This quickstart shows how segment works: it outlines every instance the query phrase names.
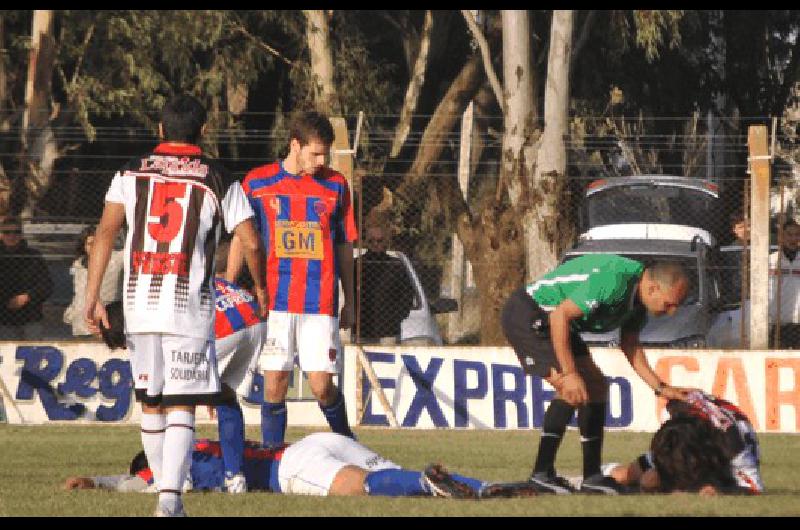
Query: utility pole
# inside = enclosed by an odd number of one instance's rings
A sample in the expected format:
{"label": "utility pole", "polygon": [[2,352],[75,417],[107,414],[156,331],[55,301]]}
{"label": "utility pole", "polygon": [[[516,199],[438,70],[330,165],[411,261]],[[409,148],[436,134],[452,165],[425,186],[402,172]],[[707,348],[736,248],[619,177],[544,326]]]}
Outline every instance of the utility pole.
{"label": "utility pole", "polygon": [[749,126],[748,143],[751,179],[751,199],[750,290],[751,297],[750,320],[750,349],[766,349],[768,345],[768,325],[769,243],[769,205],[770,157],[767,146],[767,126]]}

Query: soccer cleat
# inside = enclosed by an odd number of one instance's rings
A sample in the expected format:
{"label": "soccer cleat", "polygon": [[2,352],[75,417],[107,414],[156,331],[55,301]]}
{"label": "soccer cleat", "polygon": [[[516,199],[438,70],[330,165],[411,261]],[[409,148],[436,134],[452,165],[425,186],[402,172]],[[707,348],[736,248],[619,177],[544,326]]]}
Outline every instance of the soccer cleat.
{"label": "soccer cleat", "polygon": [[228,477],[226,476],[224,480],[225,486],[226,491],[231,494],[239,494],[247,492],[247,485],[246,480],[244,474],[240,473]]}
{"label": "soccer cleat", "polygon": [[454,479],[441,464],[431,464],[424,469],[423,477],[424,481],[433,496],[460,499],[476,499],[478,496],[474,489],[469,486]]}
{"label": "soccer cleat", "polygon": [[582,493],[611,495],[621,495],[630,493],[629,489],[609,476],[601,474],[595,474],[583,480],[579,491]]}
{"label": "soccer cleat", "polygon": [[173,504],[165,502],[159,501],[154,514],[155,517],[186,517],[186,513],[183,506],[182,500],[178,498],[177,502]]}
{"label": "soccer cleat", "polygon": [[508,498],[529,497],[536,496],[542,493],[539,486],[529,481],[523,481],[521,482],[495,483],[488,484],[482,487],[478,493],[479,499],[498,498]]}
{"label": "soccer cleat", "polygon": [[575,492],[575,488],[571,485],[569,481],[563,477],[559,476],[556,473],[538,472],[532,475],[529,479],[529,482],[539,488],[539,493],[549,493],[561,495],[570,494]]}

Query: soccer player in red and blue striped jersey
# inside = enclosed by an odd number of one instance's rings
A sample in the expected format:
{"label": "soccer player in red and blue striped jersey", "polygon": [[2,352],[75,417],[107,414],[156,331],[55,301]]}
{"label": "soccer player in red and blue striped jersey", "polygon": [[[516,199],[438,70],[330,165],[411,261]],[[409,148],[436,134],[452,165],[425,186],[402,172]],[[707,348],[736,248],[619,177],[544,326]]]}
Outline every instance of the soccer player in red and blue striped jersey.
{"label": "soccer player in red and blue striped jersey", "polygon": [[[265,402],[262,411],[262,431],[265,446],[277,446],[283,443],[287,420],[285,399],[295,356],[308,376],[309,385],[333,431],[351,437],[343,396],[333,383],[333,374],[337,373],[337,352],[340,348],[338,328],[350,328],[353,318],[353,242],[357,237],[349,187],[344,176],[324,165],[334,138],[333,128],[326,117],[316,112],[299,114],[291,123],[289,155],[283,160],[253,169],[244,178],[243,187],[254,211],[257,226],[266,250],[266,280],[269,303],[268,343],[262,356],[262,367],[265,371]],[[242,264],[237,241],[234,237],[226,278],[235,279]],[[339,279],[344,293],[344,304],[337,320]]]}

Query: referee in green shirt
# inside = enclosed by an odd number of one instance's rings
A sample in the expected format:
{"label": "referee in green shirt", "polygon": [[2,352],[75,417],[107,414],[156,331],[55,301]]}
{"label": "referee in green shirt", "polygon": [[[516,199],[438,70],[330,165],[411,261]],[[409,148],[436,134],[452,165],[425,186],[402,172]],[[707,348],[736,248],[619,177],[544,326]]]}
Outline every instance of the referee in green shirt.
{"label": "referee in green shirt", "polygon": [[575,491],[568,481],[555,473],[554,463],[560,442],[576,408],[583,453],[583,479],[580,491],[586,493],[619,494],[625,490],[610,477],[603,476],[600,469],[603,435],[608,397],[608,382],[592,359],[587,346],[580,337],[580,332],[606,332],[621,327],[621,347],[634,370],[657,394],[669,399],[684,399],[689,389],[672,387],[662,382],[652,369],[639,342],[639,334],[648,312],[653,315],[672,315],[685,298],[689,287],[688,275],[678,262],[663,261],[646,267],[638,261],[611,254],[594,254],[579,257],[562,264],[536,281],[517,290],[510,296],[503,309],[502,322],[505,335],[514,349],[526,373],[538,375],[550,383],[557,391],[545,414],[539,448],[530,482],[537,485],[543,493],[569,494]]}

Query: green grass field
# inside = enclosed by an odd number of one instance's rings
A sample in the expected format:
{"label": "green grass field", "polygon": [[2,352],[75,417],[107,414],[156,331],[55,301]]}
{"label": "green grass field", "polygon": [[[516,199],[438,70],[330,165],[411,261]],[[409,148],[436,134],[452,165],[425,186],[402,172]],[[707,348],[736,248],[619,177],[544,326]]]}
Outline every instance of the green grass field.
{"label": "green grass field", "polygon": [[[691,494],[612,497],[578,495],[478,501],[463,501],[433,498],[324,498],[254,493],[238,496],[216,493],[190,493],[184,497],[189,516],[565,516],[575,515],[626,516],[685,516],[800,516],[800,435],[761,434],[762,472],[768,491],[764,496],[701,498]],[[131,457],[140,447],[138,427],[96,426],[0,426],[0,516],[150,516],[156,503],[153,495],[96,491],[65,491],[61,487],[67,476],[125,473]],[[521,480],[527,478],[538,441],[538,431],[487,431],[356,429],[361,441],[381,454],[406,467],[419,470],[432,461],[440,461],[452,470],[488,480]],[[615,432],[606,435],[604,461],[625,461],[639,454],[649,442],[649,434]],[[580,451],[576,432],[570,430],[559,454],[558,471],[566,475],[579,475]],[[213,426],[200,426],[198,436],[217,437]],[[290,428],[287,439],[294,441],[310,431]],[[260,439],[258,430],[248,427],[248,438]]]}

